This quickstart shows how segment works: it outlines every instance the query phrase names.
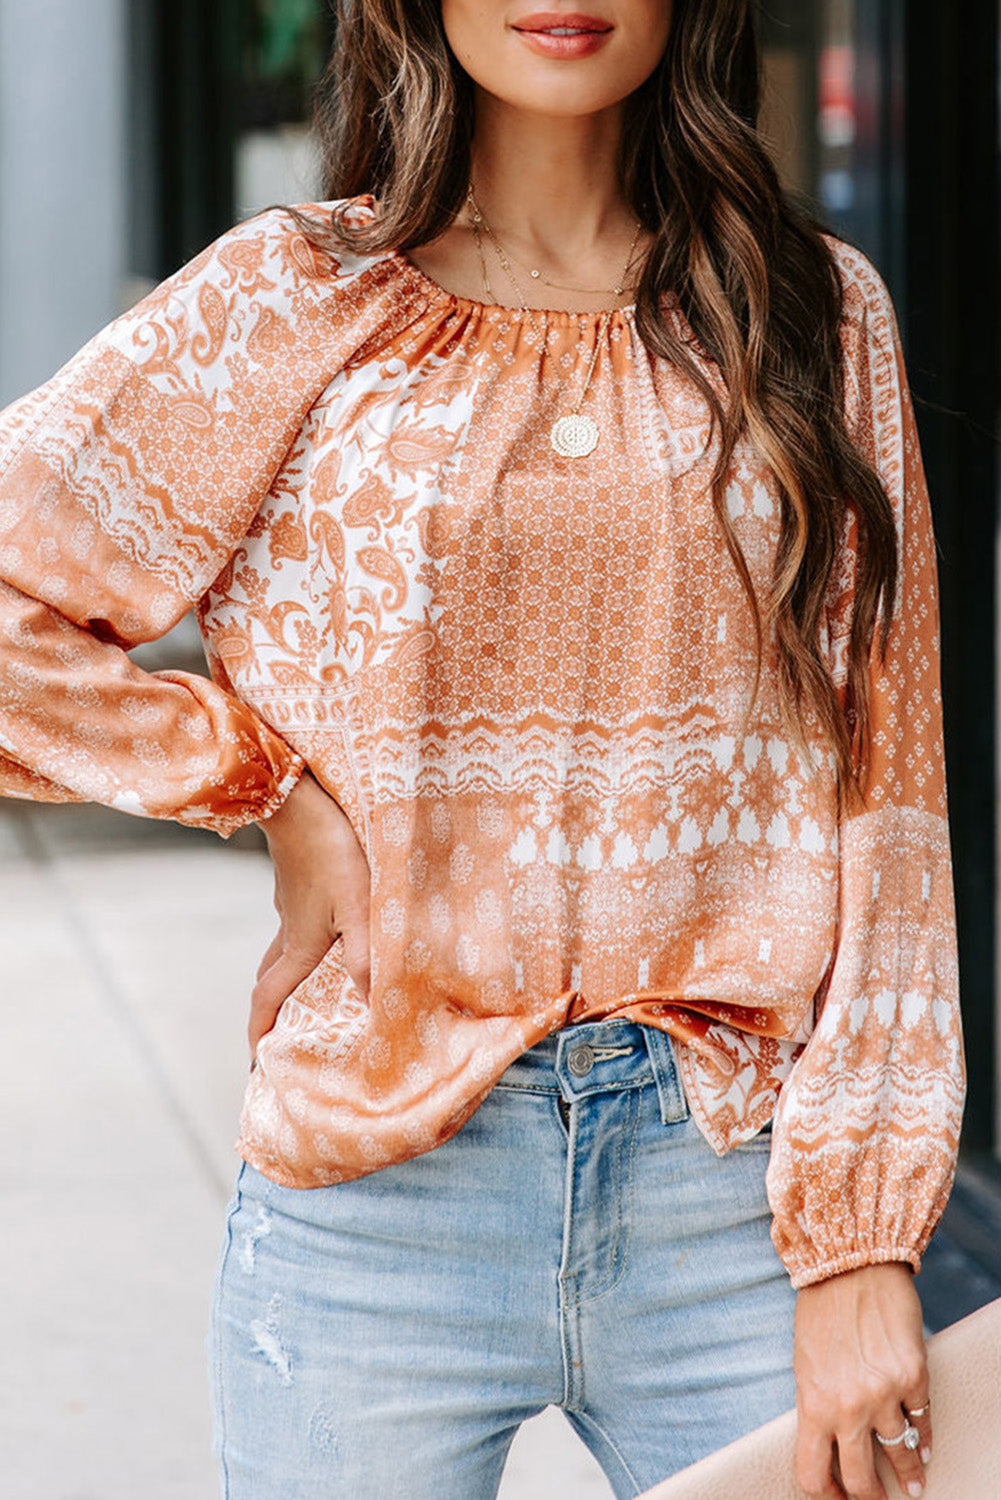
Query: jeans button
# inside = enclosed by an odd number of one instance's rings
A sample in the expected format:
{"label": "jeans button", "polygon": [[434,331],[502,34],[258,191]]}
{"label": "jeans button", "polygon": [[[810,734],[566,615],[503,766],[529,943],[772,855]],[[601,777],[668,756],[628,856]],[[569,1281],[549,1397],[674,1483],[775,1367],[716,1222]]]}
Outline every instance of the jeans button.
{"label": "jeans button", "polygon": [[567,1062],[570,1072],[577,1077],[583,1077],[590,1073],[594,1065],[595,1058],[593,1050],[588,1044],[583,1043],[574,1046],[568,1053]]}

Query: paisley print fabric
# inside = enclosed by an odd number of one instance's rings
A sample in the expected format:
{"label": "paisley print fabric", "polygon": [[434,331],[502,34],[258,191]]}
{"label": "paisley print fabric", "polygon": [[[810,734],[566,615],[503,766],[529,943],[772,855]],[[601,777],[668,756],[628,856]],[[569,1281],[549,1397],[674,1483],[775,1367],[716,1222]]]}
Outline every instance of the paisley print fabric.
{"label": "paisley print fabric", "polygon": [[[0,416],[0,790],[17,797],[83,799],[229,832],[278,806],[306,764],[350,817],[371,867],[371,991],[359,993],[338,940],[283,1006],[248,1083],[236,1149],[257,1169],[285,1187],[329,1186],[432,1149],[459,1130],[512,1060],[556,1027],[615,1016],[659,1027],[673,1037],[694,1119],[720,1155],[776,1117],[768,1182],[776,1245],[796,1286],[875,1260],[919,1261],[952,1183],[965,1084],[942,737],[937,582],[932,522],[893,310],[881,278],[861,253],[832,239],[847,291],[843,336],[850,431],[881,472],[895,506],[903,568],[887,663],[871,658],[876,757],[866,812],[839,818],[835,761],[814,723],[809,760],[792,744],[778,717],[776,639],[766,635],[763,681],[752,711],[752,618],[707,493],[716,445],[704,399],[673,366],[645,350],[631,308],[615,310],[603,334],[584,408],[601,426],[599,447],[583,460],[556,455],[548,430],[574,402],[601,328],[600,314],[540,313],[541,348],[524,313],[447,293],[398,251],[339,259],[313,251],[281,208],[238,224],[96,337],[51,380]],[[745,442],[730,472],[727,503],[757,588],[764,594],[779,533],[778,489],[766,465]],[[122,649],[161,634],[194,604],[214,679],[138,670]],[[857,538],[849,515],[828,592],[821,646],[842,686]],[[689,336],[675,299],[663,311]]]}

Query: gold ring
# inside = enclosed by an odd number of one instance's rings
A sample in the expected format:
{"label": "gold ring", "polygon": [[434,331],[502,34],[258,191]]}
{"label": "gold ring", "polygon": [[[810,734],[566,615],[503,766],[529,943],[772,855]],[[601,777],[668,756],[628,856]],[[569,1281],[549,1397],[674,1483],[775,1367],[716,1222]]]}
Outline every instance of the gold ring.
{"label": "gold ring", "polygon": [[924,1405],[917,1409],[913,1409],[905,1408],[906,1413],[909,1417],[914,1418],[923,1416],[929,1411],[931,1403],[929,1399]]}

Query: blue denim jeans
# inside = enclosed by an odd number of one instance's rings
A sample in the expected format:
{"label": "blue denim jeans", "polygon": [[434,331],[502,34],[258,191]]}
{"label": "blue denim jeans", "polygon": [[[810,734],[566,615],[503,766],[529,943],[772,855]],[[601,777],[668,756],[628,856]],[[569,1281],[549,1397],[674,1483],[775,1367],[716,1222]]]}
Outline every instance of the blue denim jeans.
{"label": "blue denim jeans", "polygon": [[508,1449],[520,1424],[549,1405],[560,1407],[624,1500],[794,1404],[792,1349],[795,1293],[771,1243],[764,1179],[771,1144],[768,1130],[718,1159],[690,1117],[667,1034],[627,1021],[574,1024],[550,1035],[515,1060],[456,1136],[429,1152],[346,1183],[301,1191],[276,1185],[246,1163],[239,1170],[219,1260],[207,1346],[213,1394],[214,1445],[225,1500],[494,1500]]}

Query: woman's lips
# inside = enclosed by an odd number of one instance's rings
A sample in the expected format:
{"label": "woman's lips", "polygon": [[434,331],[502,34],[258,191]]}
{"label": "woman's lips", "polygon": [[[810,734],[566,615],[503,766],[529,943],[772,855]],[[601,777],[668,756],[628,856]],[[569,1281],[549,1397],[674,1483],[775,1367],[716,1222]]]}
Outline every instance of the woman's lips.
{"label": "woman's lips", "polygon": [[606,41],[613,28],[606,22],[594,17],[578,14],[539,13],[531,15],[514,24],[513,28],[530,49],[542,55],[557,58],[576,58],[592,54]]}

